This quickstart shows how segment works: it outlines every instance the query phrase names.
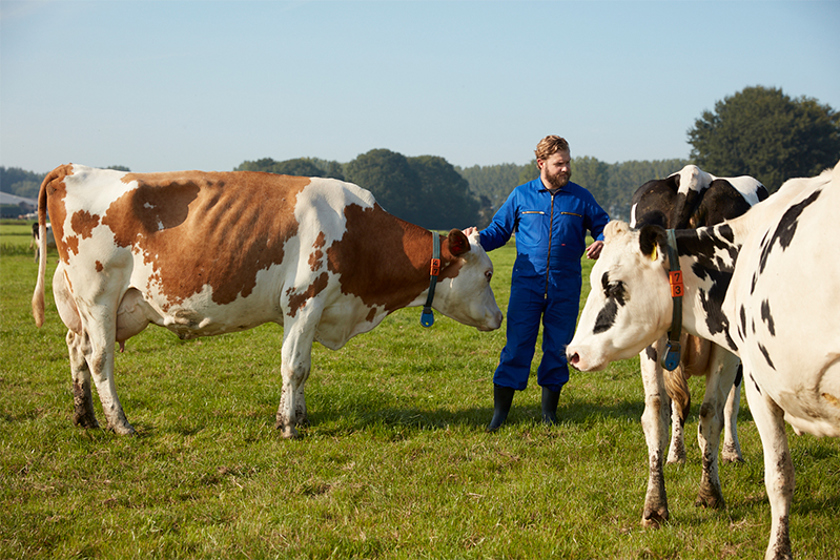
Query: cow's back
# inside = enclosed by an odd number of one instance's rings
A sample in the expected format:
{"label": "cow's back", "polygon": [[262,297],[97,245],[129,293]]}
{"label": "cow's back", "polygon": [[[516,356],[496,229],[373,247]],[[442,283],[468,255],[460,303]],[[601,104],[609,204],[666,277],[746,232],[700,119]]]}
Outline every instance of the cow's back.
{"label": "cow's back", "polygon": [[825,241],[840,236],[840,224],[836,217],[836,209],[840,207],[840,165],[833,171],[812,179],[792,181],[769,199],[754,215],[750,212],[738,223],[750,228],[751,234],[741,250],[726,303],[728,313],[740,318],[741,356],[765,373],[761,387],[786,411],[788,421],[797,429],[820,435],[840,435],[840,346],[840,324],[835,317],[840,305],[840,262],[829,254],[833,251]]}
{"label": "cow's back", "polygon": [[317,258],[324,248],[344,235],[346,205],[372,206],[374,200],[368,192],[342,182],[249,172],[181,172],[141,174],[95,169],[75,165],[58,168],[48,186],[49,209],[60,241],[59,253],[71,284],[99,283],[119,301],[131,288],[140,292],[151,309],[144,312],[149,320],[188,336],[238,330],[271,320],[280,321],[283,291],[293,299],[298,288],[310,286],[326,264]]}

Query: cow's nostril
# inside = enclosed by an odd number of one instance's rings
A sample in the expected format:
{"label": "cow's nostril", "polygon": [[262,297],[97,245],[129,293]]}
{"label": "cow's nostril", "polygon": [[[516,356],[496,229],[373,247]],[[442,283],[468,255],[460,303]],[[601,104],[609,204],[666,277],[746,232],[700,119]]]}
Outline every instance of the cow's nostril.
{"label": "cow's nostril", "polygon": [[576,353],[574,353],[568,356],[568,360],[572,365],[576,365],[577,364],[579,360],[579,355]]}

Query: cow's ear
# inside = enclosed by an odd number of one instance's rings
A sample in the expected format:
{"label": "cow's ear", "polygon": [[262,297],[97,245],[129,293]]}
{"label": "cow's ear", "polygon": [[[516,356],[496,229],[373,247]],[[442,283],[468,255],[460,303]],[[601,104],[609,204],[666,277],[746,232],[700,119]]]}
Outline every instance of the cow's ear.
{"label": "cow's ear", "polygon": [[641,228],[639,238],[641,253],[652,261],[656,261],[662,253],[662,248],[666,242],[666,234],[664,229],[658,226],[651,225],[647,225]]}
{"label": "cow's ear", "polygon": [[466,235],[459,229],[452,229],[449,233],[448,238],[449,250],[452,255],[456,257],[464,253],[470,251],[470,244]]}

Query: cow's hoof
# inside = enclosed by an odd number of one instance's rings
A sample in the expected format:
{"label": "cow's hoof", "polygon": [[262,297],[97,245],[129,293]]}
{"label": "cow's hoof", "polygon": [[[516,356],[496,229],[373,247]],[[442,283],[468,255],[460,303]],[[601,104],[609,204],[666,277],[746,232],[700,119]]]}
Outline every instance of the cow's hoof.
{"label": "cow's hoof", "polygon": [[74,425],[87,429],[95,429],[99,428],[99,424],[95,417],[91,415],[87,414],[79,415],[81,414],[76,414],[73,418]]}
{"label": "cow's hoof", "polygon": [[107,429],[118,435],[134,435],[136,432],[132,425],[126,422],[125,423],[116,425],[109,425]]}
{"label": "cow's hoof", "polygon": [[721,452],[720,458],[722,462],[727,463],[743,463],[744,460],[740,451],[733,448],[724,448]]}
{"label": "cow's hoof", "polygon": [[719,509],[724,508],[725,504],[723,497],[719,494],[716,495],[712,493],[706,494],[701,492],[698,496],[695,502],[695,507],[701,507],[713,509]]}
{"label": "cow's hoof", "polygon": [[644,511],[641,523],[642,527],[650,529],[659,529],[661,525],[667,521],[669,517],[669,514],[667,508],[663,508],[656,511]]}
{"label": "cow's hoof", "polygon": [[287,422],[277,420],[275,424],[275,429],[281,432],[284,439],[295,439],[300,437],[299,433],[295,426]]}

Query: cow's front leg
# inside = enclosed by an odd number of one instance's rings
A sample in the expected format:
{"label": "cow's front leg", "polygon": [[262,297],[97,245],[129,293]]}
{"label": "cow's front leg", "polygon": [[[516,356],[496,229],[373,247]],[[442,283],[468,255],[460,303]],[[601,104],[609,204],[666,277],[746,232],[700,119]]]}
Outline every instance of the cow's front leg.
{"label": "cow's front leg", "polygon": [[74,413],[73,420],[75,425],[87,428],[99,428],[96,418],[92,402],[91,385],[91,373],[84,355],[91,353],[88,337],[83,333],[75,333],[71,330],[68,330],[66,337],[70,361],[73,386],[74,406]]}
{"label": "cow's front leg", "polygon": [[789,532],[789,515],[795,484],[795,475],[784,422],[784,411],[758,388],[754,380],[749,377],[749,370],[744,366],[744,377],[748,403],[762,442],[764,458],[765,485],[771,508],[772,521],[769,541],[764,560],[787,560],[792,558],[792,553]]}
{"label": "cow's front leg", "polygon": [[311,351],[314,338],[314,326],[310,326],[304,315],[297,321],[288,318],[284,327],[284,339],[282,349],[282,362],[281,366],[282,382],[282,388],[280,404],[277,412],[275,428],[281,430],[284,438],[295,438],[299,436],[296,426],[305,425],[307,421],[304,386],[311,370]]}
{"label": "cow's front leg", "polygon": [[668,426],[670,414],[670,399],[666,392],[661,367],[658,362],[658,357],[665,346],[662,339],[644,351],[640,355],[641,370],[645,394],[645,408],[641,421],[648,448],[649,476],[641,525],[656,528],[670,517],[669,516],[663,469],[664,452],[668,443]]}
{"label": "cow's front leg", "polygon": [[737,361],[737,357],[717,346],[713,346],[709,370],[706,377],[706,388],[703,403],[700,408],[698,431],[698,441],[702,456],[702,474],[696,506],[722,508],[725,504],[720,484],[718,466],[718,454],[720,443],[720,436],[723,426],[723,411],[726,398],[730,391],[738,368],[731,365]]}

